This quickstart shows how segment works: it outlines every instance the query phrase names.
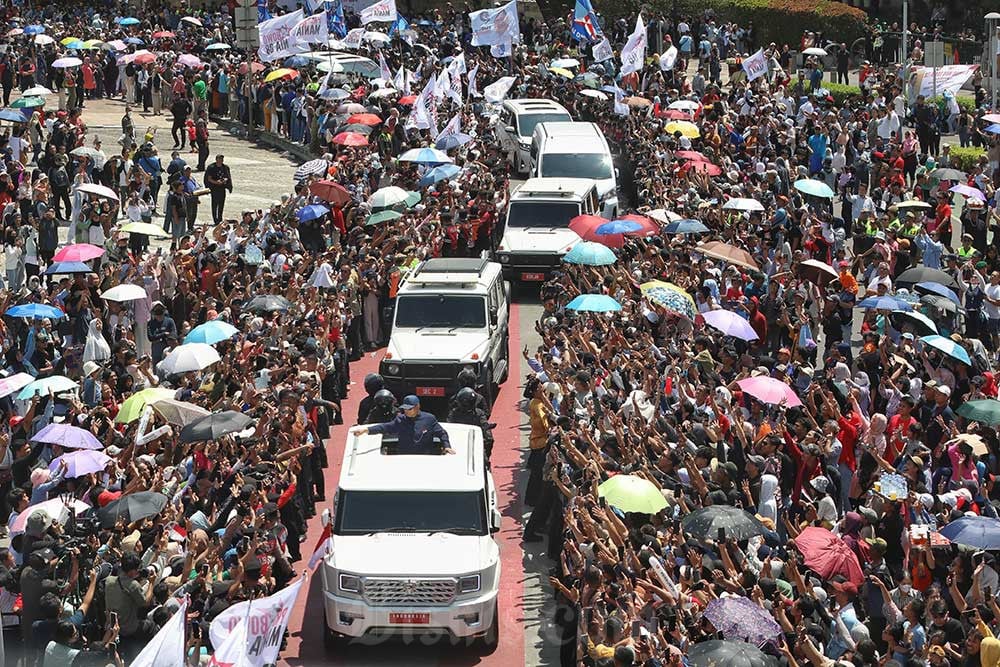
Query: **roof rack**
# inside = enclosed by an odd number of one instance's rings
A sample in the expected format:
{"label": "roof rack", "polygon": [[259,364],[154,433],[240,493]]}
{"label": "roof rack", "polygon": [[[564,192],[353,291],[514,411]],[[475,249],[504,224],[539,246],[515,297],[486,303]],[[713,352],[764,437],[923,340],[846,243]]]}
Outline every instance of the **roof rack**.
{"label": "roof rack", "polygon": [[348,470],[347,472],[349,476],[354,474],[354,468],[356,460],[358,444],[359,444],[359,437],[357,433],[351,430],[351,445],[350,456],[348,464]]}
{"label": "roof rack", "polygon": [[422,274],[466,274],[473,273],[480,277],[489,264],[489,260],[484,258],[436,258],[422,262],[414,271],[411,277],[416,277]]}
{"label": "roof rack", "polygon": [[475,441],[473,428],[468,430],[468,441],[467,445],[468,453],[467,457],[468,467],[468,473],[471,477],[475,475],[474,450]]}

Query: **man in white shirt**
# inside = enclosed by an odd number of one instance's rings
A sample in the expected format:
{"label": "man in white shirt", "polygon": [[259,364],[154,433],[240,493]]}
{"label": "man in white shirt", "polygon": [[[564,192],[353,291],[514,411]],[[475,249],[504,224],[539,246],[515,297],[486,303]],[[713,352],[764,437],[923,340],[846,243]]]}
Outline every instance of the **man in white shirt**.
{"label": "man in white shirt", "polygon": [[886,109],[884,114],[880,119],[878,123],[878,136],[886,141],[890,140],[894,135],[898,136],[901,125],[900,118],[894,109]]}

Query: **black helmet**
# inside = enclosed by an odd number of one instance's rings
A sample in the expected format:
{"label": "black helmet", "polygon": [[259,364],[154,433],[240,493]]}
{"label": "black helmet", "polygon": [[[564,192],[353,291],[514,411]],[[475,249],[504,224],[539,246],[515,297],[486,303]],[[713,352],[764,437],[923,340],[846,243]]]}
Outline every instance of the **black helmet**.
{"label": "black helmet", "polygon": [[380,374],[371,373],[366,375],[363,382],[365,390],[368,395],[372,395],[384,388],[384,380]]}
{"label": "black helmet", "polygon": [[456,405],[463,410],[474,410],[478,396],[476,392],[471,387],[464,387],[458,391],[455,396]]}
{"label": "black helmet", "polygon": [[459,386],[469,388],[474,388],[477,380],[476,372],[471,369],[465,368],[458,374],[457,379]]}
{"label": "black helmet", "polygon": [[381,408],[391,407],[395,402],[395,397],[388,389],[380,389],[374,394],[373,401],[374,405]]}

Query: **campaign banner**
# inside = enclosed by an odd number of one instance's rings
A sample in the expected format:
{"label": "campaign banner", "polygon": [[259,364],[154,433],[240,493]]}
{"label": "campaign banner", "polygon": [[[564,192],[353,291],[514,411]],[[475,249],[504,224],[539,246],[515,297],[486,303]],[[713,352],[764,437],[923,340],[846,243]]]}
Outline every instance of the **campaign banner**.
{"label": "campaign banner", "polygon": [[614,55],[613,49],[607,37],[604,37],[601,41],[594,44],[592,48],[592,54],[594,61],[600,63],[612,59]]}
{"label": "campaign banner", "polygon": [[622,64],[620,72],[622,76],[642,70],[645,58],[647,45],[646,29],[640,13],[637,17],[635,28],[621,52],[620,59]]}
{"label": "campaign banner", "polygon": [[948,65],[941,67],[935,68],[919,66],[915,68],[914,87],[918,90],[918,94],[927,97],[942,95],[946,92],[956,95],[962,87],[975,73],[980,65]]}
{"label": "campaign banner", "polygon": [[671,46],[659,57],[659,64],[661,71],[668,71],[673,69],[676,63],[678,52],[677,47]]}
{"label": "campaign banner", "polygon": [[747,76],[748,83],[760,77],[766,75],[767,71],[767,59],[764,55],[762,47],[755,53],[742,61],[742,67]]}
{"label": "campaign banner", "polygon": [[513,75],[501,78],[495,82],[485,87],[483,91],[486,101],[492,103],[498,103],[504,100],[506,96],[516,79]]}
{"label": "campaign banner", "polygon": [[270,62],[310,50],[291,35],[292,30],[303,18],[303,13],[301,9],[292,13],[273,18],[258,25],[259,38],[260,44],[258,51],[260,59],[265,62]]}
{"label": "campaign banner", "polygon": [[379,1],[367,7],[360,12],[360,21],[362,25],[366,25],[372,22],[377,22],[394,23],[397,19],[397,13],[395,0],[379,0]]}
{"label": "campaign banner", "polygon": [[300,577],[296,582],[268,597],[238,603],[221,612],[212,622],[209,629],[212,645],[218,647],[224,646],[233,632],[245,632],[245,638],[236,649],[243,649],[248,664],[257,667],[277,663],[282,639],[286,629],[294,603],[306,577]]}
{"label": "campaign banner", "polygon": [[345,48],[352,49],[356,49],[360,48],[365,30],[362,28],[355,28],[350,30],[342,40]]}
{"label": "campaign banner", "polygon": [[302,44],[326,44],[329,39],[329,34],[328,17],[325,10],[321,12],[307,17],[294,26],[291,33],[296,40]]}
{"label": "campaign banner", "polygon": [[497,45],[519,42],[520,34],[516,0],[512,0],[506,4],[496,9],[485,9],[469,13],[469,17],[473,34],[472,39],[472,46]]}

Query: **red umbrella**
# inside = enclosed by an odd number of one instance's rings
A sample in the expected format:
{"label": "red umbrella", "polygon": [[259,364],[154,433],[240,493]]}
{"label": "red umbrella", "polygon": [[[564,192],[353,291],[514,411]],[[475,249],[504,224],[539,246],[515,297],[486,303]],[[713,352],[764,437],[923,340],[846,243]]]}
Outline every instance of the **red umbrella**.
{"label": "red umbrella", "polygon": [[328,180],[321,180],[313,183],[309,186],[310,192],[314,195],[337,206],[343,206],[351,200],[351,195],[341,184]]}
{"label": "red umbrella", "polygon": [[378,115],[370,113],[356,113],[349,117],[346,122],[348,124],[361,124],[371,126],[376,126],[382,123],[382,119]]}
{"label": "red umbrella", "polygon": [[642,237],[660,233],[660,225],[648,217],[636,214],[628,214],[617,218],[620,219],[633,221],[639,224],[643,225],[642,229],[626,233],[627,236],[633,236]]}
{"label": "red umbrella", "polygon": [[139,64],[147,64],[155,62],[157,58],[156,54],[150,53],[145,53],[139,55],[134,58],[134,63]]}
{"label": "red umbrella", "polygon": [[152,36],[155,39],[173,38],[177,35],[170,31],[159,31],[153,33]]}
{"label": "red umbrella", "polygon": [[704,173],[710,176],[717,176],[721,175],[722,171],[721,167],[710,162],[693,160],[687,163],[684,167],[685,170],[700,173]]}
{"label": "red umbrella", "polygon": [[620,234],[600,235],[596,233],[596,228],[609,221],[601,216],[591,215],[581,215],[575,217],[570,220],[568,227],[577,234],[584,240],[600,243],[611,248],[622,248],[624,243],[624,235]]}
{"label": "red umbrella", "polygon": [[415,95],[407,95],[399,98],[398,102],[400,105],[407,106],[413,105],[415,103],[417,96]]}
{"label": "red umbrella", "polygon": [[369,145],[367,137],[359,133],[351,132],[342,132],[333,137],[332,142],[344,146],[351,146],[356,147]]}
{"label": "red umbrella", "polygon": [[693,160],[700,161],[709,161],[709,158],[702,153],[698,151],[693,151],[684,150],[675,152],[675,156],[681,159]]}
{"label": "red umbrella", "polygon": [[[253,62],[251,66],[253,73],[259,73],[265,71],[265,64],[258,62]],[[242,62],[238,70],[239,74],[246,74],[247,70],[247,62]]]}
{"label": "red umbrella", "polygon": [[825,528],[812,526],[804,529],[794,541],[797,548],[802,555],[806,565],[826,581],[836,575],[841,575],[859,587],[864,581],[865,577],[856,555],[842,539]]}
{"label": "red umbrella", "polygon": [[656,113],[656,117],[672,120],[684,120],[689,121],[693,120],[693,115],[685,111],[677,109],[667,109],[665,110],[661,110]]}

